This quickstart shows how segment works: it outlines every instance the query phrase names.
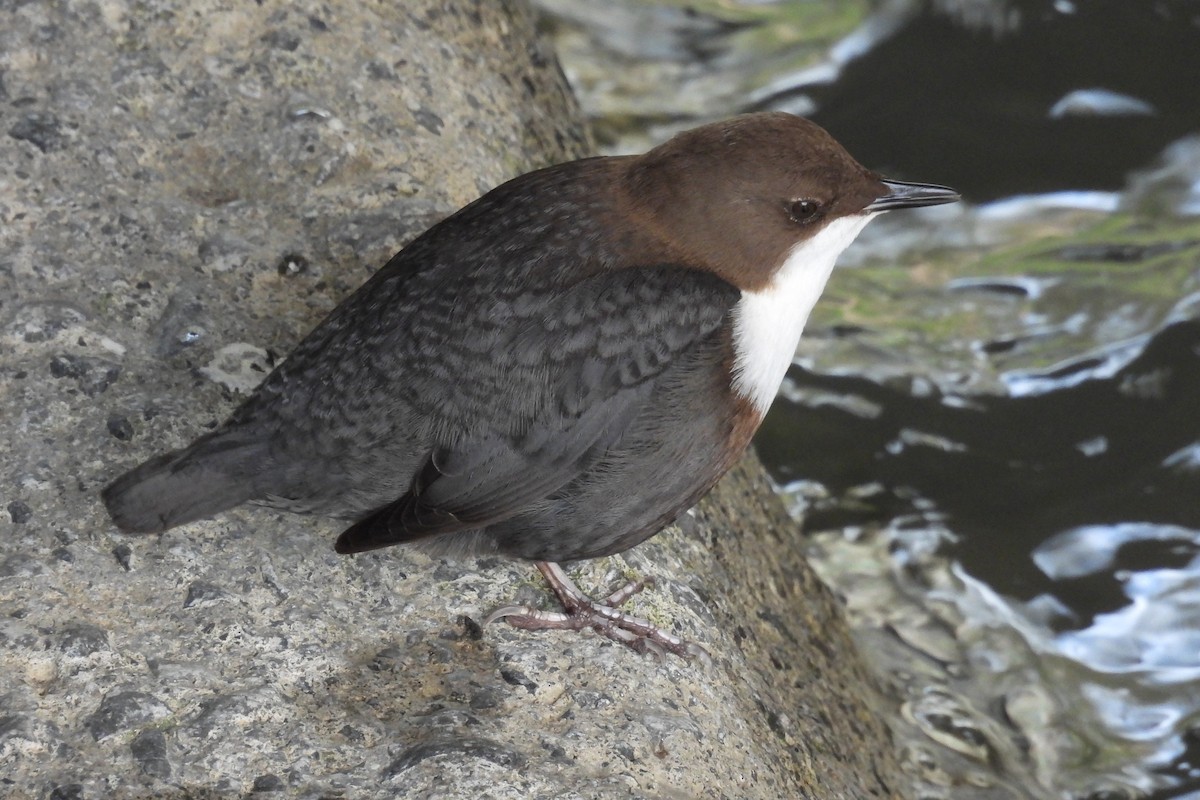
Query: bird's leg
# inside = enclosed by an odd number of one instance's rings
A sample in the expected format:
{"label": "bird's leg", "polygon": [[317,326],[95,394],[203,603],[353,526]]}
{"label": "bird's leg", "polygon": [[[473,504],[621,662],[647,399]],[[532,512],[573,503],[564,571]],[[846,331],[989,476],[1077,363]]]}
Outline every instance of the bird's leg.
{"label": "bird's leg", "polygon": [[650,652],[660,656],[665,652],[671,652],[686,658],[696,657],[707,663],[712,659],[702,647],[685,641],[652,625],[649,621],[618,611],[618,606],[654,582],[650,577],[629,583],[600,600],[594,600],[579,590],[558,563],[541,561],[535,563],[564,608],[562,612],[547,611],[525,606],[507,606],[496,610],[485,619],[485,624],[501,619],[516,627],[529,630],[560,629],[579,630],[590,628],[641,653]]}

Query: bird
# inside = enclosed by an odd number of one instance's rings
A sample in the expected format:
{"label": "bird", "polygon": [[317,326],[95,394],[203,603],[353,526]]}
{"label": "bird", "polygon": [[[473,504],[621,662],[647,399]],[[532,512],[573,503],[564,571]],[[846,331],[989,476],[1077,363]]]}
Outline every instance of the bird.
{"label": "bird", "polygon": [[527,629],[593,629],[638,651],[704,657],[704,649],[617,608],[653,577],[594,600],[574,585],[561,564],[623,552],[656,534],[697,503],[741,457],[779,389],[804,327],[839,255],[873,217],[888,210],[955,202],[959,193],[945,186],[889,180],[859,164],[831,135],[811,121],[779,111],[742,115],[685,131],[640,155],[585,158],[529,172],[498,186],[418,236],[319,323],[219,427],[180,450],[156,456],[114,480],[101,493],[109,514],[121,532],[157,533],[249,503],[347,521],[334,549],[344,555],[409,543],[440,553],[503,556],[535,562],[561,603],[562,612],[508,605],[487,617]]}

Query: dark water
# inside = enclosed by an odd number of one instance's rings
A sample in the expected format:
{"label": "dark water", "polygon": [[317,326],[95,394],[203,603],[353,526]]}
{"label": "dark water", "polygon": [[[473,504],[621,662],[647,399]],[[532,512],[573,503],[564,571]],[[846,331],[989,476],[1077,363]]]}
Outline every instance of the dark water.
{"label": "dark water", "polygon": [[[979,396],[964,404],[949,403],[939,392],[920,396],[861,377],[820,375],[793,366],[789,378],[799,390],[823,394],[819,407],[779,400],[756,442],[759,454],[781,485],[799,479],[818,481],[831,491],[834,501],[809,511],[804,526],[815,531],[857,525],[917,512],[911,498],[930,500],[959,541],[949,551],[970,573],[984,579],[1001,594],[1022,600],[1052,594],[1075,613],[1054,620],[1058,628],[1089,626],[1096,614],[1112,611],[1129,603],[1113,571],[1055,580],[1039,569],[1029,554],[1056,534],[1075,528],[1132,522],[1196,530],[1196,539],[1134,540],[1119,548],[1115,563],[1130,571],[1149,565],[1182,567],[1200,555],[1200,321],[1188,319],[1159,330],[1131,360],[1107,377],[1078,378],[1101,371],[1128,353],[1081,359],[1042,376],[1043,391],[1025,396]],[[830,394],[867,401],[880,412],[867,419],[827,400]],[[885,490],[847,506],[835,500],[851,488],[877,481]]]}
{"label": "dark water", "polygon": [[[806,94],[817,104],[811,115],[863,162],[892,174],[954,185],[972,202],[1014,195],[1068,189],[1122,189],[1129,171],[1149,164],[1167,144],[1200,128],[1200,9],[1197,2],[1144,2],[1140,0],[1083,0],[1065,3],[1023,1],[992,5],[1002,22],[967,24],[960,18],[925,7],[898,31],[846,66],[835,83],[781,91],[758,105],[787,108],[789,95]],[[1047,113],[1071,91],[1098,87],[1144,101],[1151,109],[1123,116],[1073,115],[1053,118]]]}

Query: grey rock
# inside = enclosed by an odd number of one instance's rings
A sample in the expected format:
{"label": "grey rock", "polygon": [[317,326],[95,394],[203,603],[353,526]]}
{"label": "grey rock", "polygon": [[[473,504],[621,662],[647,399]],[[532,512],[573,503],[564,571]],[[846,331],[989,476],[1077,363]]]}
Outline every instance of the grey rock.
{"label": "grey rock", "polygon": [[47,796],[49,800],[81,800],[85,797],[84,786],[81,782],[54,786]]}
{"label": "grey rock", "polygon": [[120,366],[104,359],[66,354],[60,354],[51,359],[49,367],[50,375],[55,378],[74,378],[79,389],[88,397],[93,397],[106,391],[113,382],[119,377],[121,370]]}
{"label": "grey rock", "polygon": [[254,779],[251,790],[252,793],[264,793],[281,791],[285,789],[285,784],[279,777],[273,774],[267,774],[258,776]]}
{"label": "grey rock", "polygon": [[244,267],[249,260],[253,247],[246,241],[223,232],[218,232],[198,245],[198,254],[201,261],[206,267],[219,272],[224,272]]}
{"label": "grey rock", "polygon": [[99,707],[85,722],[85,726],[97,741],[113,734],[153,722],[171,715],[170,709],[157,698],[145,692],[133,691],[112,692],[105,696]]}
{"label": "grey rock", "polygon": [[171,764],[168,759],[166,738],[162,731],[152,729],[141,732],[133,740],[130,745],[130,753],[142,772],[149,776],[165,780],[171,776],[172,772]]}
{"label": "grey rock", "polygon": [[9,714],[0,717],[0,742],[12,736],[20,734],[27,729],[29,722],[29,718],[25,716],[16,714]]}
{"label": "grey rock", "polygon": [[6,509],[10,516],[12,523],[18,525],[28,523],[33,515],[29,506],[23,502],[19,501],[13,501],[7,504]]}
{"label": "grey rock", "polygon": [[133,569],[133,549],[129,544],[122,542],[113,547],[112,552],[113,556],[123,569],[129,571]]}
{"label": "grey rock", "polygon": [[[37,629],[14,617],[0,618],[0,647],[16,649],[31,649],[39,647],[41,640],[41,634]],[[11,704],[4,710],[12,710]]]}
{"label": "grey rock", "polygon": [[23,553],[13,553],[0,561],[0,577],[27,577],[41,574],[44,569],[43,565],[36,557]]}
{"label": "grey rock", "polygon": [[44,153],[64,147],[65,143],[61,124],[56,115],[50,112],[34,112],[25,113],[9,130],[9,134],[13,139],[26,141],[31,143]]}
{"label": "grey rock", "polygon": [[93,624],[82,622],[73,622],[65,625],[59,630],[55,638],[57,648],[68,656],[84,657],[89,656],[101,651],[110,649],[107,631]]}
{"label": "grey rock", "polygon": [[192,287],[184,287],[182,291],[176,292],[169,300],[155,327],[155,353],[162,358],[169,358],[178,354],[183,350],[196,344],[202,340],[211,326],[204,304],[197,297],[197,290]]}
{"label": "grey rock", "polygon": [[518,768],[524,766],[526,759],[520,753],[501,744],[487,739],[467,737],[460,734],[454,737],[423,742],[406,749],[384,771],[384,778],[393,778],[410,769],[427,759],[448,755],[457,761],[480,759],[505,767]]}
{"label": "grey rock", "polygon": [[[524,4],[424,0],[303,6],[212,0],[107,0],[97,4],[15,4],[0,25],[0,71],[9,98],[0,109],[0,482],[11,524],[0,518],[0,794],[14,797],[236,797],[255,792],[301,797],[779,797],[862,798],[894,796],[900,784],[883,724],[863,701],[870,693],[834,602],[803,563],[794,531],[757,464],[748,462],[695,511],[694,524],[670,530],[628,556],[578,565],[580,585],[610,590],[633,569],[656,572],[660,586],[634,599],[632,609],[707,645],[715,666],[643,658],[591,635],[533,634],[477,622],[514,598],[549,603],[528,565],[501,560],[448,561],[401,548],[344,559],[331,552],[336,523],[248,508],[156,537],[123,537],[105,517],[97,491],[124,468],[208,431],[238,403],[237,386],[202,372],[232,352],[281,357],[327,312],[420,230],[512,175],[587,152],[587,137],[558,67]],[[54,115],[60,141],[28,122],[32,113]]]}
{"label": "grey rock", "polygon": [[126,416],[118,414],[113,414],[108,418],[107,425],[108,432],[114,437],[122,441],[128,441],[133,438],[134,432],[133,427]]}
{"label": "grey rock", "polygon": [[247,691],[221,694],[201,702],[199,710],[181,726],[181,736],[192,738],[198,743],[208,739],[216,733],[254,724],[259,719],[270,714],[271,709],[280,705],[280,696],[270,687],[257,687]]}
{"label": "grey rock", "polygon": [[203,581],[194,581],[188,587],[186,597],[183,604],[183,608],[207,607],[219,602],[227,596],[227,592],[217,585]]}

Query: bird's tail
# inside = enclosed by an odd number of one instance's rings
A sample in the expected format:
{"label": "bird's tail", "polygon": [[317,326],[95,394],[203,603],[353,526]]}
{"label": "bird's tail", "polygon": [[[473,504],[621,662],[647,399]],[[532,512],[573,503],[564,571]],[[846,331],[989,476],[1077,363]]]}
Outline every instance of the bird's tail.
{"label": "bird's tail", "polygon": [[121,476],[103,490],[102,497],[112,520],[124,532],[155,533],[183,524],[205,518],[262,495],[255,476],[261,469],[266,449],[265,443],[251,438],[236,430],[214,432],[185,448],[153,458]]}

